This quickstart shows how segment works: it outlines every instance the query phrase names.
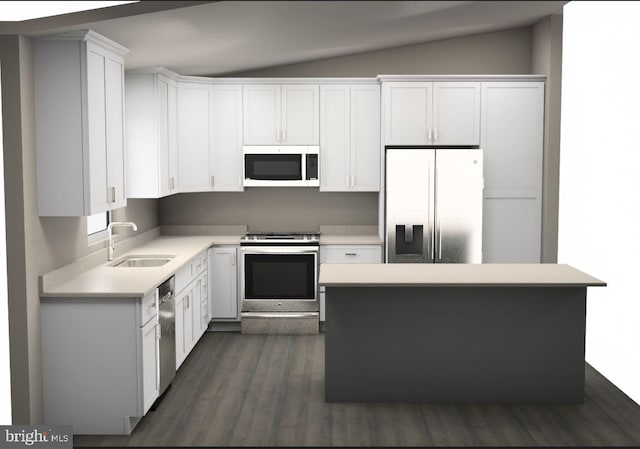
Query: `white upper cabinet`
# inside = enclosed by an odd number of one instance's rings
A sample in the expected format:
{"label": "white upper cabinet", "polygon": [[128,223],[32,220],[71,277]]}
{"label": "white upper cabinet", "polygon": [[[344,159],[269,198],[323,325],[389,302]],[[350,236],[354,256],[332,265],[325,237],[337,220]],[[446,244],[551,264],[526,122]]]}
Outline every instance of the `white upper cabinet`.
{"label": "white upper cabinet", "polygon": [[280,140],[281,130],[281,85],[272,85],[256,84],[254,85],[245,85],[243,89],[244,107],[244,145],[277,145],[281,144]]}
{"label": "white upper cabinet", "polygon": [[180,192],[187,192],[210,191],[212,187],[210,144],[211,138],[211,86],[206,84],[185,82],[179,82],[178,91],[178,186]]}
{"label": "white upper cabinet", "polygon": [[160,198],[177,192],[177,83],[169,74],[165,75],[157,72],[129,72],[125,74],[126,120],[127,184],[128,198]]}
{"label": "white upper cabinet", "polygon": [[243,91],[241,85],[223,85],[192,82],[179,82],[178,95],[178,172],[180,192],[227,191],[243,191],[242,178],[242,99]]}
{"label": "white upper cabinet", "polygon": [[348,191],[351,173],[350,158],[350,85],[329,84],[320,86],[320,128],[321,132],[320,145],[320,162],[321,166],[320,191]]}
{"label": "white upper cabinet", "polygon": [[302,84],[281,85],[273,84],[246,84],[243,89],[244,117],[244,145],[319,145],[319,86]]}
{"label": "white upper cabinet", "polygon": [[351,179],[350,190],[355,191],[380,191],[380,153],[381,149],[380,142],[380,85],[352,85],[350,94],[351,102],[350,126],[351,130],[350,142],[351,150]]}
{"label": "white upper cabinet", "polygon": [[321,137],[320,142],[321,154],[320,158],[321,168],[321,191],[380,191],[380,89],[378,84],[327,84],[320,87],[321,102],[320,121]]}
{"label": "white upper cabinet", "polygon": [[[109,209],[115,209],[126,206],[126,172],[124,138],[124,62],[122,58],[114,59],[109,53],[102,51],[95,51],[96,54],[100,54],[104,58],[105,68],[105,89],[106,131],[107,185],[111,190]],[[90,91],[101,88],[100,83],[90,87]],[[96,190],[101,191],[101,184]],[[90,119],[92,114],[90,109],[89,115]],[[89,78],[91,86],[91,74]],[[101,79],[98,75],[95,79]],[[101,49],[96,46],[96,50]]]}
{"label": "white upper cabinet", "polygon": [[418,82],[408,81],[406,82],[383,82],[385,145],[480,145],[480,82]]}
{"label": "white upper cabinet", "polygon": [[124,54],[129,50],[91,30],[35,39],[33,44],[38,197],[39,215],[44,216],[85,216],[126,206],[126,197],[124,135]]}
{"label": "white upper cabinet", "polygon": [[480,145],[480,82],[433,82],[433,100],[432,145]]}
{"label": "white upper cabinet", "polygon": [[430,131],[432,124],[432,82],[389,82],[383,84],[385,136],[385,145],[430,145]]}
{"label": "white upper cabinet", "polygon": [[303,85],[293,84],[291,85],[282,85],[282,105],[281,138],[280,143],[286,145],[318,145],[319,141],[319,85]]}
{"label": "white upper cabinet", "polygon": [[242,98],[243,90],[241,85],[212,85],[211,92],[211,161],[212,187],[213,191],[243,191],[242,176],[243,172],[242,161],[242,131],[243,127],[242,118]]}

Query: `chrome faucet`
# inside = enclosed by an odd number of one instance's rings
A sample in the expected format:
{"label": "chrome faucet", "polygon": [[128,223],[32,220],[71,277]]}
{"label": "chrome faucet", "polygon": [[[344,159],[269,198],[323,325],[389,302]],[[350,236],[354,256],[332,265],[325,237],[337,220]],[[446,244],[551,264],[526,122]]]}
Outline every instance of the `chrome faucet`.
{"label": "chrome faucet", "polygon": [[137,231],[137,227],[135,223],[131,222],[112,222],[107,226],[108,240],[108,261],[112,261],[114,256],[115,246],[115,242],[113,238],[112,232],[112,228],[118,226],[127,226],[132,227],[134,231]]}

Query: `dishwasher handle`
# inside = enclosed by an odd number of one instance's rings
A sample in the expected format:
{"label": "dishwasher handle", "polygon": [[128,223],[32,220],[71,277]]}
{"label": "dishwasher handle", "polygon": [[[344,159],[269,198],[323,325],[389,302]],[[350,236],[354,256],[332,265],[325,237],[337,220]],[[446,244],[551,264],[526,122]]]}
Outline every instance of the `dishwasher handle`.
{"label": "dishwasher handle", "polygon": [[170,301],[173,297],[173,293],[174,292],[170,291],[160,298],[160,303],[162,303]]}

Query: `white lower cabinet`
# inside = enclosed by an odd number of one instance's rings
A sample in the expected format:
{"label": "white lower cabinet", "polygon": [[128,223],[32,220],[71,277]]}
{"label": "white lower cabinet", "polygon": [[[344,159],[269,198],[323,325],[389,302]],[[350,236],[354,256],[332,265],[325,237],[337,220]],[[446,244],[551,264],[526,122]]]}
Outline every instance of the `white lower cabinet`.
{"label": "white lower cabinet", "polygon": [[202,305],[203,301],[208,301],[208,296],[205,290],[207,287],[207,280],[208,274],[206,268],[193,283],[192,314],[192,337],[194,346],[207,329],[208,323],[207,317],[208,313],[207,308],[203,308]]}
{"label": "white lower cabinet", "polygon": [[230,319],[239,320],[238,305],[238,254],[239,248],[236,246],[221,246],[209,248],[209,273],[210,287],[209,300],[211,315],[212,319]]}
{"label": "white lower cabinet", "polygon": [[208,279],[204,278],[201,284],[200,314],[200,328],[201,336],[207,330],[211,317],[209,305],[208,284]]}
{"label": "white lower cabinet", "polygon": [[204,319],[208,314],[202,312],[202,300],[207,297],[208,274],[207,253],[206,251],[197,256],[175,275],[175,287],[178,292],[176,296],[175,311],[176,355],[176,370],[180,367],[184,361],[206,330],[208,323],[204,324]]}
{"label": "white lower cabinet", "polygon": [[43,387],[43,425],[72,425],[75,434],[129,434],[158,397],[159,365],[157,294],[155,290],[144,298],[90,297],[42,298],[40,303]]}
{"label": "white lower cabinet", "polygon": [[[343,264],[352,263],[356,264],[373,263],[382,263],[382,245],[321,245],[320,250],[320,263]],[[325,287],[320,287],[319,295],[320,303],[320,321],[325,322]]]}
{"label": "white lower cabinet", "polygon": [[149,409],[158,397],[159,393],[159,324],[157,314],[155,318],[148,321],[141,329],[142,353],[142,381],[143,401],[144,405],[143,412],[146,414]]}
{"label": "white lower cabinet", "polygon": [[175,328],[176,334],[176,370],[180,367],[193,347],[193,289],[191,284],[176,296]]}

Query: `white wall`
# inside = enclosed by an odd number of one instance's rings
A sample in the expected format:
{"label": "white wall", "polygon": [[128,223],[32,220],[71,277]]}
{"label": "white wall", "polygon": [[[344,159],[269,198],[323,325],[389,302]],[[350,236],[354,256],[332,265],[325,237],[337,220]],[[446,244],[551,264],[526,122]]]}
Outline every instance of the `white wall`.
{"label": "white wall", "polygon": [[561,150],[560,158],[559,263],[568,263],[607,282],[607,288],[590,288],[588,292],[586,347],[586,360],[635,401],[640,403],[640,252],[640,57],[640,2],[571,2],[564,7]]}

